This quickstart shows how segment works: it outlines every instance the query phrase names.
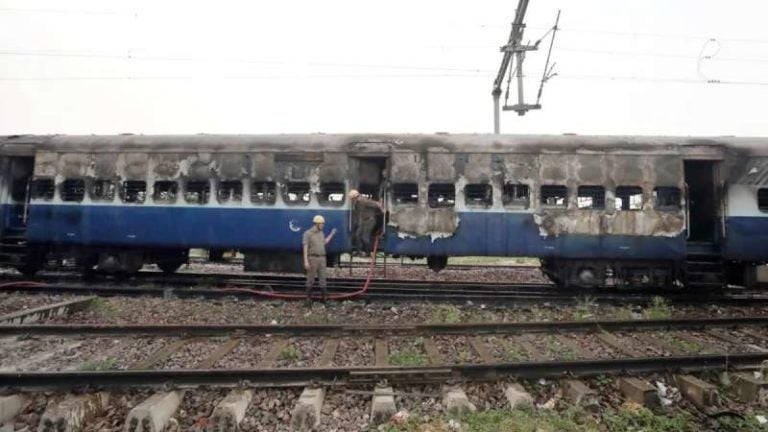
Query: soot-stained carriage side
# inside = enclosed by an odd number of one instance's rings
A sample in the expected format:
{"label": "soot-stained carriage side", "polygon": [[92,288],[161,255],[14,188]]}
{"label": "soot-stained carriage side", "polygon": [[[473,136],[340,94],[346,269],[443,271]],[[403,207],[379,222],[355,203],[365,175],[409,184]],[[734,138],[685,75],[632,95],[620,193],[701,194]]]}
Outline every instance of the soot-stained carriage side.
{"label": "soot-stained carriage side", "polygon": [[725,275],[740,282],[755,264],[767,261],[765,213],[766,139],[715,138],[455,135],[318,135],[68,136],[29,136],[0,138],[4,175],[2,181],[4,252],[16,248],[26,250],[13,265],[30,271],[52,253],[74,256],[85,268],[131,272],[152,261],[171,272],[186,260],[189,248],[238,249],[246,253],[246,268],[257,270],[298,271],[301,233],[315,214],[322,214],[340,232],[329,246],[330,261],[351,248],[352,219],[346,193],[352,187],[385,202],[388,216],[381,248],[392,255],[426,256],[432,269],[444,268],[448,256],[475,255],[540,257],[546,273],[560,284],[573,286],[698,284],[702,286],[723,284]]}

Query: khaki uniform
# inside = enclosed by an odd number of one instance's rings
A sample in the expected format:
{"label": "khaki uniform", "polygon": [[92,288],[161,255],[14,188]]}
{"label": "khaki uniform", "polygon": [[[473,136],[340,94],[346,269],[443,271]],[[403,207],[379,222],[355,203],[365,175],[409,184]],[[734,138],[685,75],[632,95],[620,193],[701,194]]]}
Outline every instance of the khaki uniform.
{"label": "khaki uniform", "polygon": [[358,218],[357,228],[355,236],[362,251],[368,252],[372,252],[372,235],[377,222],[377,215],[381,213],[378,202],[362,197],[355,202],[355,208]]}
{"label": "khaki uniform", "polygon": [[326,285],[326,261],[325,238],[324,233],[315,226],[311,228],[303,233],[302,246],[308,245],[307,256],[308,254],[309,268],[307,269],[306,288],[306,294],[309,295],[313,286],[315,277],[319,278],[319,285],[322,291],[324,298],[327,294]]}

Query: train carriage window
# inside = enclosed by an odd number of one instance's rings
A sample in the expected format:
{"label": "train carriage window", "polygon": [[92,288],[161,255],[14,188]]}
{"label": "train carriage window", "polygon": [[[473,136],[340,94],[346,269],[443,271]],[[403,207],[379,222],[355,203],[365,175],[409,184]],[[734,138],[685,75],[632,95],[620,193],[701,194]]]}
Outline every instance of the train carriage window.
{"label": "train carriage window", "polygon": [[321,205],[339,206],[343,205],[345,198],[345,187],[343,183],[320,183],[320,191],[318,195],[318,199]]}
{"label": "train carriage window", "polygon": [[392,197],[394,204],[400,205],[417,204],[419,199],[419,191],[418,184],[414,183],[396,183],[392,185]]}
{"label": "train carriage window", "polygon": [[617,186],[615,194],[615,209],[618,211],[635,211],[642,210],[643,200],[643,191],[641,187],[635,186]]}
{"label": "train carriage window", "polygon": [[28,178],[20,178],[13,180],[11,187],[11,197],[12,201],[19,202],[23,202],[26,200],[28,183]]}
{"label": "train carriage window", "polygon": [[655,187],[653,193],[654,207],[659,210],[680,210],[681,193],[680,189],[676,187]]}
{"label": "train carriage window", "polygon": [[117,186],[115,181],[108,179],[95,179],[92,186],[91,191],[91,199],[95,201],[113,201],[115,197],[116,193]]}
{"label": "train carriage window", "polygon": [[153,201],[160,203],[175,203],[177,199],[178,191],[178,183],[175,181],[155,181],[154,186]]}
{"label": "train carriage window", "polygon": [[141,204],[145,202],[146,196],[146,181],[124,181],[122,185],[121,192],[121,196],[122,200],[126,203],[134,203]]}
{"label": "train carriage window", "polygon": [[520,184],[504,183],[502,191],[502,203],[506,206],[518,206],[528,208],[530,204],[530,197],[529,186],[524,184]]}
{"label": "train carriage window", "polygon": [[188,203],[197,204],[208,204],[210,193],[210,182],[206,180],[196,180],[194,181],[187,181],[184,194],[185,201]]}
{"label": "train carriage window", "polygon": [[274,204],[276,201],[276,183],[274,182],[254,181],[251,186],[251,202],[255,204]]}
{"label": "train carriage window", "polygon": [[288,204],[301,205],[308,205],[310,201],[310,184],[307,182],[287,182],[286,189],[284,195],[284,199]]}
{"label": "train carriage window", "polygon": [[757,199],[759,211],[768,212],[768,188],[762,188],[758,190],[757,195]]}
{"label": "train carriage window", "polygon": [[429,207],[435,208],[448,207],[454,207],[455,203],[455,185],[452,183],[435,183],[428,186],[428,201]]}
{"label": "train carriage window", "polygon": [[605,208],[605,188],[602,186],[592,185],[594,186],[579,186],[577,192],[577,208],[588,210],[590,209],[597,210],[601,210]]}
{"label": "train carriage window", "polygon": [[55,188],[54,180],[46,178],[33,179],[31,190],[31,198],[41,200],[52,200],[54,196]]}
{"label": "train carriage window", "polygon": [[84,199],[85,193],[85,183],[83,179],[68,179],[61,183],[60,193],[62,201],[71,202],[80,202]]}
{"label": "train carriage window", "polygon": [[567,196],[568,194],[567,187],[563,185],[545,185],[540,188],[541,196],[541,204],[547,206],[567,208]]}
{"label": "train carriage window", "polygon": [[493,197],[492,186],[489,184],[467,184],[465,187],[465,205],[472,206],[491,207],[493,203]]}
{"label": "train carriage window", "polygon": [[219,203],[228,203],[226,202],[238,203],[242,202],[243,194],[243,183],[239,180],[220,181],[217,193]]}

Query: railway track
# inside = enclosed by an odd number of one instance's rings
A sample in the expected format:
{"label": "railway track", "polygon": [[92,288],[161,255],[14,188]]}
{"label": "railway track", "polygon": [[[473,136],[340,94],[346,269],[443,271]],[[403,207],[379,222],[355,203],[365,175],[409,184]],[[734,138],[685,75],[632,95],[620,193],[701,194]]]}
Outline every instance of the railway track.
{"label": "railway track", "polygon": [[[731,371],[739,397],[746,401],[756,400],[766,384],[745,371],[756,370],[768,359],[768,316],[743,317],[694,319],[507,322],[452,324],[379,325],[115,325],[77,324],[0,324],[0,409],[1,414],[6,403],[33,398],[42,393],[67,396],[63,399],[48,397],[47,408],[39,420],[39,431],[67,430],[72,421],[91,421],[109,411],[108,394],[142,399],[120,421],[126,431],[160,430],[182,406],[191,411],[189,394],[205,394],[209,405],[195,420],[217,427],[209,430],[235,430],[250,411],[249,405],[257,392],[282,392],[280,398],[294,405],[289,419],[284,414],[276,421],[297,430],[308,430],[330,420],[322,407],[344,394],[368,400],[371,423],[388,422],[405,396],[439,399],[443,408],[474,409],[471,394],[481,387],[507,401],[510,406],[533,399],[524,383],[546,379],[560,387],[564,397],[576,405],[590,406],[599,404],[600,394],[590,386],[590,377],[615,376],[624,398],[643,404],[660,404],[657,388],[642,377],[663,375],[696,405],[708,410],[717,404],[717,387],[706,380],[706,371]],[[93,299],[83,299],[51,305],[52,310],[78,310]],[[57,315],[40,307],[28,311],[27,315]],[[153,421],[156,429],[139,427]]]}
{"label": "railway track", "polygon": [[[768,294],[763,291],[747,290],[738,287],[717,291],[688,291],[677,289],[641,290],[637,289],[565,290],[542,284],[468,284],[463,282],[443,283],[412,281],[373,281],[365,292],[360,292],[361,279],[332,281],[328,288],[330,295],[350,295],[357,292],[353,299],[369,301],[415,301],[529,303],[571,304],[580,298],[587,298],[596,302],[620,304],[647,304],[652,297],[662,297],[672,304],[714,304],[746,306],[768,304]],[[8,280],[0,289],[28,294],[62,294],[108,296],[152,296],[170,298],[220,298],[235,297],[243,299],[271,299],[271,294],[294,296],[294,300],[303,300],[304,287],[301,278],[279,277],[270,277],[258,279],[236,277],[224,280],[205,278],[195,280],[193,285],[180,284],[176,281],[167,282],[162,278],[155,280],[140,278],[132,282],[109,280],[89,282],[63,280],[57,277],[36,279],[37,284],[16,284],[20,279]],[[319,293],[317,287],[313,294],[317,297]]]}
{"label": "railway track", "polygon": [[[69,388],[83,386],[98,388],[168,385],[235,385],[245,380],[253,386],[272,386],[372,384],[385,379],[391,382],[439,382],[451,379],[474,381],[504,377],[533,378],[567,375],[580,376],[611,373],[644,373],[669,369],[702,370],[757,365],[768,359],[768,317],[757,316],[736,318],[569,322],[545,322],[378,326],[310,325],[281,326],[259,325],[147,325],[122,326],[100,325],[0,325],[0,334],[6,338],[1,348],[5,353],[4,372],[0,373],[0,387],[24,389]],[[88,371],[72,370],[72,365],[48,365],[39,371],[29,359],[22,367],[6,364],[15,360],[12,350],[34,351],[35,345],[64,347],[76,346],[85,352],[100,353],[94,358],[78,358],[87,364],[97,364],[111,358],[116,359],[109,370]],[[136,366],[121,363],[137,345],[158,347]],[[252,353],[248,368],[227,368],[227,355],[238,350]],[[90,348],[107,340],[116,341],[109,353]],[[178,367],[167,368],[167,360],[186,357],[200,360],[192,363],[170,362]]]}

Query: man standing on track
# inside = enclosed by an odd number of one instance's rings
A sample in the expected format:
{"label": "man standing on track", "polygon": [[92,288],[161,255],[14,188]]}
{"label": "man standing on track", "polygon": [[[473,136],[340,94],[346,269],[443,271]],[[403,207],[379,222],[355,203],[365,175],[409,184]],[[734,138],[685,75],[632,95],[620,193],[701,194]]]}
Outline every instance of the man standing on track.
{"label": "man standing on track", "polygon": [[304,266],[307,272],[306,283],[306,290],[307,302],[311,302],[311,291],[313,287],[315,277],[319,278],[319,283],[322,293],[322,301],[325,302],[327,297],[326,278],[326,252],[325,247],[332,239],[336,232],[335,227],[326,238],[323,232],[325,222],[324,217],[320,215],[316,215],[313,219],[314,226],[304,232],[302,241]]}
{"label": "man standing on track", "polygon": [[373,231],[377,223],[377,217],[383,213],[383,208],[381,204],[377,202],[362,196],[359,191],[355,189],[351,189],[348,194],[349,198],[355,206],[354,210],[357,218],[357,228],[355,234],[355,238],[360,246],[362,251],[372,253],[372,241]]}

